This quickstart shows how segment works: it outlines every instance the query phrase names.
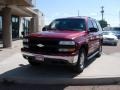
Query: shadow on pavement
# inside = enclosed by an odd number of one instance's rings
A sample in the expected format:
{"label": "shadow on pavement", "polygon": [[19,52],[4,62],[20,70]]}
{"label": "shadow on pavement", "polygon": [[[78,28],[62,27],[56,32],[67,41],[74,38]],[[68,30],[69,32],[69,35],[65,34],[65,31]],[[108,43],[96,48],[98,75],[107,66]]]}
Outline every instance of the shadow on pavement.
{"label": "shadow on pavement", "polygon": [[100,57],[94,57],[92,58],[86,62],[86,66],[84,67],[86,68],[91,64],[98,58]]}
{"label": "shadow on pavement", "polygon": [[72,73],[68,67],[64,66],[59,66],[53,65],[55,66],[49,65],[45,66],[47,65],[36,66],[34,67],[28,64],[29,65],[20,65],[22,64],[19,65],[20,67],[13,69],[4,73],[0,75],[0,77],[5,78],[10,78],[8,77],[13,78],[23,78],[27,79],[25,78],[30,79],[37,79],[41,78],[39,79],[44,78],[67,78],[65,77],[69,78],[72,78],[76,76],[78,74]]}
{"label": "shadow on pavement", "polygon": [[[8,85],[0,84],[0,90],[64,90],[68,87],[70,86],[68,85],[34,85],[24,84],[20,84]],[[79,87],[79,89],[80,89],[80,88]],[[68,89],[67,88],[67,90],[68,90]],[[72,90],[73,90],[73,89],[72,88]]]}
{"label": "shadow on pavement", "polygon": [[[14,79],[12,80],[16,79],[20,80],[21,79],[30,80],[28,81],[32,80],[36,81],[34,80],[39,80],[44,79],[42,80],[49,78],[47,79],[51,79],[51,80],[55,78],[56,80],[57,78],[56,82],[60,82],[58,81],[65,78],[70,79],[72,79],[78,75],[78,74],[72,72],[71,68],[67,66],[55,65],[46,65],[36,66],[34,67],[28,64],[27,65],[21,64],[19,64],[19,67],[8,71],[0,75],[0,78],[4,79],[3,80],[3,84],[5,84],[9,85],[14,84],[14,81],[12,81],[6,80],[10,78],[12,79],[10,80]],[[92,58],[94,59],[89,60],[86,66],[86,69],[94,60],[95,62],[96,58]],[[62,89],[57,89],[60,90],[64,90]]]}

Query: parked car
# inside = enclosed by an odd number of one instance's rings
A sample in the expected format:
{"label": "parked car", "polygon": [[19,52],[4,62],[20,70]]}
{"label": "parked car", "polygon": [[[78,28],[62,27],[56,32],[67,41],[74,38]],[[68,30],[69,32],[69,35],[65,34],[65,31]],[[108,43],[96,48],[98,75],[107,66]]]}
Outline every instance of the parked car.
{"label": "parked car", "polygon": [[103,44],[111,44],[116,46],[118,42],[118,39],[116,35],[115,37],[115,34],[109,31],[103,31]]}
{"label": "parked car", "polygon": [[111,31],[118,37],[119,40],[120,38],[120,27],[112,27]]}
{"label": "parked car", "polygon": [[39,63],[58,64],[72,65],[74,71],[78,72],[82,72],[85,67],[87,61],[94,56],[98,56],[99,57],[101,56],[102,48],[102,30],[99,24],[96,20],[89,17],[71,17],[69,18],[62,18],[54,20],[51,24],[46,27],[43,32],[34,33],[24,38],[23,43],[23,47],[21,50],[23,54],[23,57],[28,60],[28,61],[31,65],[35,65]]}
{"label": "parked car", "polygon": [[106,27],[102,30],[107,31],[109,31],[113,33],[117,36],[118,39],[120,39],[120,27]]}

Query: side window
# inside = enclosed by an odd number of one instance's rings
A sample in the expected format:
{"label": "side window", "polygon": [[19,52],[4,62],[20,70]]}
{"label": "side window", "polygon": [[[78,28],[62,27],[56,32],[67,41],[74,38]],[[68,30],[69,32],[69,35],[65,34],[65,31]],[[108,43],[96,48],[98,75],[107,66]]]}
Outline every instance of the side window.
{"label": "side window", "polygon": [[88,20],[88,29],[91,28],[93,28],[93,25],[91,20]]}
{"label": "side window", "polygon": [[96,21],[99,31],[102,31],[102,29],[99,23]]}
{"label": "side window", "polygon": [[96,21],[92,20],[92,21],[94,28],[98,28]]}

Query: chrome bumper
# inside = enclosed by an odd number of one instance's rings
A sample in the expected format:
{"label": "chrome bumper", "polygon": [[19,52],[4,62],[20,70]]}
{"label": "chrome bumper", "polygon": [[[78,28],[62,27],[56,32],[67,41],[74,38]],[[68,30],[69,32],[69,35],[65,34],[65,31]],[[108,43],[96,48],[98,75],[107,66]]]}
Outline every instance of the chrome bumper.
{"label": "chrome bumper", "polygon": [[[73,64],[77,63],[78,57],[78,55],[72,56],[56,56],[46,55],[42,55],[44,58],[57,59],[65,60],[69,63]],[[31,55],[31,57],[35,57],[36,55],[40,55],[42,54],[38,54],[26,52],[22,52],[23,55],[30,57]]]}
{"label": "chrome bumper", "polygon": [[103,43],[117,43],[119,41],[115,40],[104,40],[103,38]]}

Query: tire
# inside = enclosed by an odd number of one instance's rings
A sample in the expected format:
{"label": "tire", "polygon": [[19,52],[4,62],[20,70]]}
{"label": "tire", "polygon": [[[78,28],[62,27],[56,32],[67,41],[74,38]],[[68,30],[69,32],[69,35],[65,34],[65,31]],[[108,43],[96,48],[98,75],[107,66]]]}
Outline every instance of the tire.
{"label": "tire", "polygon": [[39,65],[40,64],[36,61],[34,61],[30,59],[28,61],[30,65],[35,66]]}
{"label": "tire", "polygon": [[114,46],[117,46],[117,43],[115,41]]}
{"label": "tire", "polygon": [[98,50],[98,54],[97,52],[96,57],[100,57],[102,53],[102,45],[100,45]]}
{"label": "tire", "polygon": [[74,67],[74,71],[77,73],[79,73],[83,72],[83,71],[85,67],[85,63],[87,56],[84,48],[81,48],[79,52],[77,63]]}

